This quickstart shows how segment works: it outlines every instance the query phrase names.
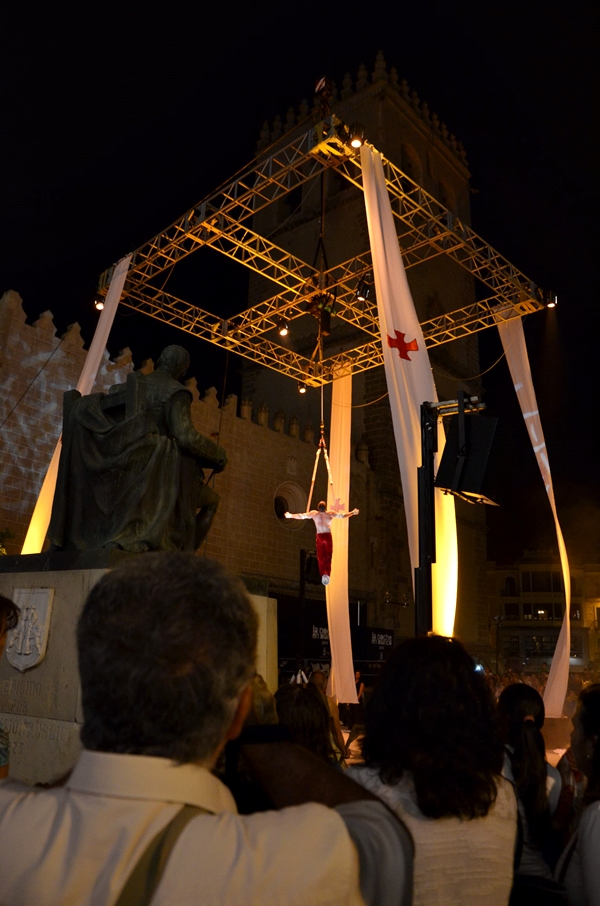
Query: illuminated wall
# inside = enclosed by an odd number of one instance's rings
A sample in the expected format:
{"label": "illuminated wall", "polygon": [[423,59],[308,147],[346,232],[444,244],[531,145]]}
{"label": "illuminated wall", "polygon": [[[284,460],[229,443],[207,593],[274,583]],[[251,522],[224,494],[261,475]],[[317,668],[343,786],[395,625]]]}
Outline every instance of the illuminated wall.
{"label": "illuminated wall", "polygon": [[[62,395],[76,385],[86,355],[78,324],[72,324],[62,339],[57,336],[51,312],[46,311],[32,324],[27,324],[20,295],[10,290],[0,300],[0,381],[2,388],[0,399],[0,424],[4,423],[0,435],[0,528],[13,530],[16,538],[5,545],[10,553],[20,552],[45,471],[50,461],[62,424]],[[132,366],[130,352],[125,349],[116,362],[111,362],[107,352],[101,365],[96,387],[104,391],[111,384],[124,381]]]}

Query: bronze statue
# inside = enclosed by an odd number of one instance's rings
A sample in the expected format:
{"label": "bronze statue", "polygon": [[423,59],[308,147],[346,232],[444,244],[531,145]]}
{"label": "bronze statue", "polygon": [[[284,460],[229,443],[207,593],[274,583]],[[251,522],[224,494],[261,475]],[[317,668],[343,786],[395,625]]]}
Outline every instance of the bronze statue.
{"label": "bronze statue", "polygon": [[147,376],[137,371],[129,375],[126,383],[111,387],[108,394],[97,393],[82,397],[77,390],[67,392],[64,398],[62,451],[49,535],[55,550],[88,550],[102,548],[116,548],[133,552],[164,550],[196,550],[206,538],[218,506],[219,496],[206,484],[203,468],[221,472],[227,463],[224,449],[197,432],[191,420],[191,394],[180,382],[190,363],[188,352],[180,346],[168,346],[160,355],[156,370]]}

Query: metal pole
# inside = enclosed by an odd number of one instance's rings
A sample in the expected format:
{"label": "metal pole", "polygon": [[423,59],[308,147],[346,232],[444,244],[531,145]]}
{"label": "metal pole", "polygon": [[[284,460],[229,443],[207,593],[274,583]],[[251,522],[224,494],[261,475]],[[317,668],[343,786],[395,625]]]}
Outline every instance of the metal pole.
{"label": "metal pole", "polygon": [[432,631],[432,564],[436,561],[435,534],[434,482],[434,455],[437,450],[437,411],[424,402],[421,406],[421,432],[422,450],[421,465],[418,469],[419,558],[419,567],[415,569],[415,633],[418,637]]}
{"label": "metal pole", "polygon": [[305,578],[307,558],[307,549],[300,549],[300,571],[299,592],[300,614],[300,635],[298,651],[298,668],[303,669],[304,641],[305,607],[305,594],[306,578]]}

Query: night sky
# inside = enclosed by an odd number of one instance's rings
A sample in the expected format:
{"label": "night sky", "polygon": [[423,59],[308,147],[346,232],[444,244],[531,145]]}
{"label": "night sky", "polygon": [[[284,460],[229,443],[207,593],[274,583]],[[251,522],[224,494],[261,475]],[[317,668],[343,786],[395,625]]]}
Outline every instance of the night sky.
{"label": "night sky", "polygon": [[[571,555],[588,560],[600,556],[600,481],[597,475],[595,424],[599,402],[598,333],[600,314],[596,274],[599,196],[597,134],[600,20],[596,2],[483,4],[459,2],[394,5],[394,12],[382,14],[383,4],[335,4],[165,5],[154,18],[148,6],[58,5],[0,13],[2,41],[1,77],[0,293],[10,288],[20,292],[30,321],[49,308],[60,333],[77,320],[89,342],[97,316],[91,304],[99,272],[163,228],[251,159],[262,123],[312,95],[315,79],[324,72],[340,84],[346,70],[354,77],[362,61],[371,73],[378,49],[466,146],[472,178],[473,227],[537,284],[559,294],[558,309],[528,317],[525,328],[559,507]],[[549,508],[503,361],[483,377],[489,411],[502,417],[505,457],[503,508],[490,514],[489,556],[502,561],[519,556],[524,547],[555,546]],[[112,354],[129,345],[137,365],[148,356],[155,358],[166,342],[183,342],[191,351],[200,388],[223,385],[224,362],[220,351],[125,309],[117,317],[109,347]],[[188,275],[185,297],[224,317],[245,307],[246,273],[207,249],[200,278]],[[502,355],[496,335],[481,334],[481,371]],[[228,390],[236,390],[236,362],[229,373]],[[167,288],[178,292],[175,274]]]}

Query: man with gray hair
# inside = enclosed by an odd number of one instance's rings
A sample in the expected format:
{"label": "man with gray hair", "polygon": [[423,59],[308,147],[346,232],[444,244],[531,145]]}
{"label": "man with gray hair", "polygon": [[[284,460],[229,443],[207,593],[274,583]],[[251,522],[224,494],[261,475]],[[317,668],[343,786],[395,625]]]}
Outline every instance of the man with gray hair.
{"label": "man with gray hair", "polygon": [[82,611],[77,634],[84,720],[81,737],[84,749],[65,785],[39,791],[9,780],[0,782],[0,872],[3,906],[123,906],[130,903],[177,906],[197,904],[320,906],[404,906],[412,901],[412,846],[407,830],[376,798],[307,751],[284,740],[284,728],[252,726],[243,730],[241,738],[243,759],[277,810],[240,816],[230,792],[211,771],[227,741],[239,737],[250,709],[258,620],[242,585],[215,563],[186,553],[145,554],[104,575],[91,591]]}

